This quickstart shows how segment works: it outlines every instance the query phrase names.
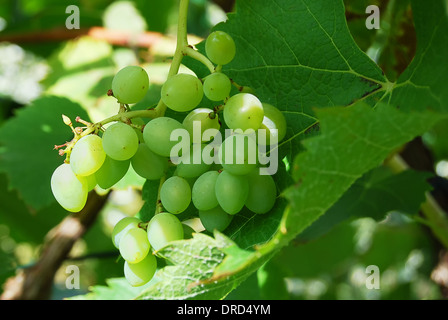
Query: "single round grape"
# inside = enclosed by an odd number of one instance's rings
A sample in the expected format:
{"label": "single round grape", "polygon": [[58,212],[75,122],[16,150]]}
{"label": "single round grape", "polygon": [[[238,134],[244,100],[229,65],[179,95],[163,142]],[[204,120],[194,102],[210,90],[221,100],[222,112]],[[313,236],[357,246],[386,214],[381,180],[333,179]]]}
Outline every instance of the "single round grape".
{"label": "single round grape", "polygon": [[81,139],[77,141],[73,148],[71,152],[70,159],[70,164],[73,171],[76,175],[85,176],[90,175],[94,173],[101,167],[105,160],[106,156],[102,144],[102,139],[96,135],[91,134],[81,138]]}
{"label": "single round grape", "polygon": [[249,193],[245,204],[248,209],[253,212],[258,214],[262,214],[266,213],[271,210],[274,206],[276,200],[277,194],[277,189],[273,177],[270,175],[260,175],[258,170],[254,170],[254,171],[247,175],[247,177],[249,184]]}
{"label": "single round grape", "polygon": [[164,103],[169,108],[175,111],[182,112],[190,111],[199,105],[203,97],[203,86],[201,81],[195,76],[190,74],[180,73],[170,77],[163,85],[161,91],[161,98]]}
{"label": "single round grape", "polygon": [[149,86],[149,78],[147,72],[142,68],[138,66],[127,66],[120,70],[114,77],[112,81],[112,90],[114,95],[120,103],[125,104],[133,104],[138,102],[144,98],[148,90]]}
{"label": "single round grape", "polygon": [[172,141],[170,137],[173,131],[179,129],[185,130],[182,124],[178,121],[174,119],[167,117],[160,117],[152,120],[148,122],[144,129],[143,134],[145,142],[150,149],[150,150],[159,155],[165,157],[170,157],[171,150],[179,141]]}
{"label": "single round grape", "polygon": [[194,144],[190,146],[190,152],[182,155],[179,160],[180,162],[177,166],[177,175],[184,178],[194,178],[198,177],[204,173],[208,171],[212,164],[206,164],[203,160],[202,153],[204,149],[205,145],[198,145]]}
{"label": "single round grape", "polygon": [[58,203],[66,210],[72,212],[79,212],[84,207],[87,200],[88,192],[88,182],[86,178],[81,176],[76,176],[73,172],[70,165],[64,163],[57,167],[53,173],[51,179],[51,189],[54,196]]}
{"label": "single round grape", "polygon": [[181,221],[174,215],[170,213],[164,212],[155,215],[149,222],[147,227],[147,231],[148,239],[150,243],[152,248],[157,251],[172,241],[181,240],[184,238],[184,231]]}
{"label": "single round grape", "polygon": [[264,116],[263,121],[258,131],[263,129],[266,130],[266,141],[258,141],[259,144],[268,145],[273,145],[276,137],[277,144],[278,143],[283,140],[286,134],[287,124],[284,116],[282,112],[277,108],[270,104],[266,103],[262,103],[264,111]]}
{"label": "single round grape", "polygon": [[216,229],[221,232],[225,230],[229,225],[233,219],[233,215],[231,215],[226,212],[219,206],[216,207],[209,210],[199,210],[199,217],[202,224],[207,231],[212,232]]}
{"label": "single round grape", "polygon": [[117,122],[107,128],[104,133],[102,137],[103,141],[103,147],[106,154],[111,158],[115,160],[122,161],[130,159],[136,152],[138,148],[139,143],[139,139],[137,134],[134,129],[130,126],[126,124],[121,122]]}
{"label": "single round grape", "polygon": [[203,87],[204,93],[207,98],[212,101],[222,101],[230,95],[231,87],[231,83],[228,77],[223,73],[219,72],[215,72],[207,76],[204,80]]}
{"label": "single round grape", "polygon": [[137,263],[143,260],[148,254],[151,247],[147,237],[146,231],[140,228],[131,228],[122,235],[119,244],[119,249],[120,253],[124,260],[128,261],[130,263]]}
{"label": "single round grape", "polygon": [[263,121],[264,113],[262,104],[257,97],[249,93],[238,93],[227,100],[224,109],[224,120],[229,128],[234,130],[239,129],[243,131],[250,129],[255,130],[259,129]]}
{"label": "single round grape", "polygon": [[[205,142],[209,142],[218,132],[220,128],[218,114],[214,114],[213,110],[208,108],[198,108],[193,110],[185,117],[183,121],[183,125],[190,135],[191,141],[195,143]],[[207,136],[203,133],[209,129],[213,130],[216,132],[211,131],[213,134]]]}
{"label": "single round grape", "polygon": [[127,172],[129,168],[130,164],[130,160],[120,161],[115,160],[107,156],[103,164],[100,169],[95,172],[96,181],[99,186],[103,189],[109,189],[122,179]]}
{"label": "single round grape", "polygon": [[116,223],[112,231],[111,237],[114,245],[118,250],[121,237],[129,230],[134,228],[138,228],[140,222],[142,222],[139,218],[135,217],[124,217]]}
{"label": "single round grape", "polygon": [[131,159],[131,164],[136,173],[142,177],[149,180],[157,180],[163,177],[168,168],[168,159],[156,154],[150,150],[148,146],[144,143],[139,143],[138,149],[136,153]]}
{"label": "single round grape", "polygon": [[166,180],[163,184],[160,192],[160,196],[163,207],[170,213],[175,214],[179,214],[187,209],[191,201],[191,189],[189,184],[186,180],[181,177],[177,176],[172,176]]}
{"label": "single round grape", "polygon": [[218,65],[223,65],[227,64],[232,61],[235,56],[236,52],[236,48],[235,43],[232,37],[228,34],[222,31],[214,31],[207,37],[205,45],[206,54],[210,60],[214,63]]}
{"label": "single round grape", "polygon": [[124,266],[124,273],[125,277],[130,284],[134,287],[142,286],[150,281],[153,277],[156,271],[157,267],[157,260],[155,256],[149,253],[143,260],[137,263],[130,263],[127,261],[125,261]]}
{"label": "single round grape", "polygon": [[241,134],[235,134],[226,138],[222,144],[218,152],[218,158],[220,159],[222,167],[233,174],[240,175],[244,175],[254,170],[257,165],[258,153],[257,145],[256,141],[247,135]]}
{"label": "single round grape", "polygon": [[234,175],[224,169],[219,175],[216,181],[215,192],[218,203],[225,212],[232,215],[238,213],[244,207],[249,191],[249,184],[246,176]]}
{"label": "single round grape", "polygon": [[219,175],[218,171],[208,171],[200,176],[195,182],[192,189],[192,201],[194,205],[198,210],[203,211],[210,210],[218,206],[218,201],[216,197],[215,190],[216,181]]}

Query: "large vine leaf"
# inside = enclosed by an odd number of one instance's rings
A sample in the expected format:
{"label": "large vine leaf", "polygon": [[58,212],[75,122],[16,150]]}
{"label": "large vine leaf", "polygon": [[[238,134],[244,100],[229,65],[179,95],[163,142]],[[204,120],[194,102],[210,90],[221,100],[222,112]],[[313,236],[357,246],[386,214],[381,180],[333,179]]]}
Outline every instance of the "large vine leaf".
{"label": "large vine leaf", "polygon": [[355,182],[345,194],[322,216],[297,237],[301,241],[307,241],[321,236],[343,221],[363,217],[369,217],[378,220],[382,220],[389,211],[397,211],[411,215],[418,214],[421,205],[425,199],[425,192],[431,191],[431,186],[427,180],[433,175],[425,172],[409,170],[396,174],[384,167],[378,167],[368,172]]}

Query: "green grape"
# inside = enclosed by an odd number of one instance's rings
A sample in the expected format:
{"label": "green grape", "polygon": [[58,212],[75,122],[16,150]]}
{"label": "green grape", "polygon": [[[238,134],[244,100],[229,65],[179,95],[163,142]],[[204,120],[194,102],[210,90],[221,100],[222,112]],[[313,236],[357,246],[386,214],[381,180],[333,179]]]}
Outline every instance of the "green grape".
{"label": "green grape", "polygon": [[151,151],[148,146],[144,143],[139,143],[138,149],[136,153],[131,159],[131,164],[135,172],[142,177],[149,180],[157,180],[161,178],[165,173],[168,168],[168,159],[164,157],[158,155]]}
{"label": "green grape", "polygon": [[190,74],[180,73],[170,77],[163,85],[161,91],[161,98],[164,103],[169,108],[175,111],[182,112],[190,111],[199,105],[203,97],[203,86],[201,81],[195,76]]}
{"label": "green grape", "polygon": [[229,96],[231,89],[231,83],[228,77],[224,74],[220,72],[215,72],[205,77],[203,87],[204,93],[207,98],[212,101],[222,101]]}
{"label": "green grape", "polygon": [[120,161],[115,160],[107,156],[103,164],[99,170],[95,172],[96,181],[99,186],[104,189],[108,189],[110,188],[122,179],[127,172],[130,164],[130,160]]}
{"label": "green grape", "polygon": [[175,215],[168,213],[164,212],[155,215],[149,222],[147,227],[147,231],[148,239],[150,243],[152,248],[157,251],[172,241],[178,240],[182,240],[184,237],[184,230],[181,222]]}
{"label": "green grape", "polygon": [[138,66],[127,66],[118,72],[113,79],[112,84],[112,90],[114,95],[120,103],[125,104],[133,104],[138,102],[144,98],[148,90],[149,86],[149,78],[147,72],[142,68]]}
{"label": "green grape", "polygon": [[250,136],[242,134],[234,134],[225,139],[218,151],[218,157],[223,168],[233,174],[240,175],[244,175],[250,173],[257,165],[258,153],[256,141]]}
{"label": "green grape", "polygon": [[258,170],[253,170],[247,177],[249,184],[249,193],[245,204],[247,208],[251,211],[255,213],[260,214],[266,213],[272,209],[275,203],[277,194],[277,189],[273,177],[270,175],[260,175]]}
{"label": "green grape", "polygon": [[203,161],[202,152],[205,146],[205,145],[198,146],[194,144],[190,146],[190,152],[182,155],[179,160],[180,161],[178,165],[176,170],[178,176],[185,178],[194,178],[198,177],[209,170],[211,163],[207,164]]}
{"label": "green grape", "polygon": [[264,116],[262,124],[258,130],[262,129],[266,130],[266,141],[258,141],[259,144],[268,145],[273,145],[275,140],[274,137],[276,137],[277,144],[278,143],[285,138],[287,127],[285,118],[282,112],[278,109],[270,104],[266,103],[262,103],[264,111]]}
{"label": "green grape", "polygon": [[127,261],[125,261],[124,266],[124,273],[125,277],[130,284],[134,287],[142,286],[150,281],[153,277],[156,271],[157,267],[157,260],[155,256],[149,253],[143,260],[137,263],[130,263]]}
{"label": "green grape", "polygon": [[256,130],[261,126],[264,117],[264,113],[262,104],[258,98],[252,94],[248,93],[238,93],[227,100],[224,109],[224,119],[228,127],[235,130],[238,129],[245,131],[249,129]]}
{"label": "green grape", "polygon": [[149,252],[151,247],[147,237],[146,231],[140,228],[129,228],[121,237],[119,241],[119,249],[120,253],[124,260],[128,261],[130,263],[137,263],[143,260],[147,256]]}
{"label": "green grape", "polygon": [[171,141],[170,137],[172,132],[177,129],[181,129],[185,130],[182,124],[176,120],[168,117],[160,117],[152,120],[148,122],[144,129],[143,134],[145,142],[148,146],[150,150],[159,155],[165,157],[170,157],[171,150],[179,141]]}
{"label": "green grape", "polygon": [[209,210],[199,210],[199,217],[203,226],[207,231],[212,232],[216,229],[221,232],[225,230],[229,225],[233,219],[233,215],[231,215],[226,212],[219,206],[216,207]]}
{"label": "green grape", "polygon": [[195,207],[196,208],[201,211],[210,210],[218,206],[218,201],[216,197],[215,190],[216,181],[219,175],[218,171],[210,171],[201,175],[195,182],[192,189],[192,201]]}
{"label": "green grape", "polygon": [[86,178],[81,176],[76,176],[73,172],[70,165],[65,163],[57,167],[53,173],[51,179],[51,189],[54,196],[58,203],[66,210],[72,212],[79,212],[84,207],[87,200],[88,192],[88,182]]}
{"label": "green grape", "polygon": [[76,175],[84,176],[88,176],[94,173],[101,167],[105,160],[106,156],[102,144],[102,140],[99,136],[91,134],[83,137],[75,144],[71,152],[70,159],[70,164],[73,171]]}
{"label": "green grape", "polygon": [[177,176],[172,176],[166,180],[163,184],[161,188],[160,194],[161,202],[164,208],[169,212],[173,214],[179,214],[187,209],[191,201],[191,190],[190,185],[184,178]]}
{"label": "green grape", "polygon": [[249,184],[246,176],[234,175],[224,169],[219,175],[216,181],[215,192],[218,203],[225,212],[232,215],[237,213],[244,207],[249,191]]}
{"label": "green grape", "polygon": [[103,147],[106,154],[111,158],[115,160],[122,161],[130,159],[136,152],[139,144],[138,136],[134,129],[130,126],[126,124],[121,122],[117,122],[106,129],[102,137],[103,141]]}
{"label": "green grape", "polygon": [[[191,140],[195,143],[204,142],[208,142],[219,132],[220,126],[218,115],[214,113],[212,109],[204,108],[198,108],[193,110],[185,117],[183,121],[183,125],[190,135]],[[213,129],[215,132],[207,137],[204,134],[204,132],[209,129]],[[199,128],[199,123],[200,125],[200,131]],[[200,133],[200,137],[198,136]]]}
{"label": "green grape", "polygon": [[205,45],[206,54],[210,60],[214,63],[219,65],[223,65],[227,64],[232,61],[235,56],[236,52],[236,47],[233,38],[228,34],[222,31],[214,31],[207,37]]}
{"label": "green grape", "polygon": [[116,223],[112,231],[112,236],[111,234],[112,241],[115,246],[118,250],[121,237],[129,230],[134,228],[138,228],[140,223],[142,222],[139,218],[135,217],[124,217]]}

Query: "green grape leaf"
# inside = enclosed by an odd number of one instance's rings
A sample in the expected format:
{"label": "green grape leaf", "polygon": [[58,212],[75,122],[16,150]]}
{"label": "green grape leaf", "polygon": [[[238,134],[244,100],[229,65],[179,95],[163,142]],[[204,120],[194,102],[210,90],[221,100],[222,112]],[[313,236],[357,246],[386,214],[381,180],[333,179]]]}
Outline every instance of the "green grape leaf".
{"label": "green grape leaf", "polygon": [[124,278],[111,278],[106,280],[106,285],[96,285],[91,288],[91,292],[87,294],[83,295],[79,295],[67,298],[67,300],[130,300],[135,298],[139,294],[141,290],[153,284],[157,279],[153,278],[154,281],[150,281],[145,285],[141,287],[132,287],[127,280],[123,277]]}
{"label": "green grape leaf", "polygon": [[230,240],[221,234],[217,233],[215,238],[199,233],[194,233],[192,239],[180,241],[175,241],[159,250],[158,253],[173,264],[165,267],[157,272],[158,282],[143,291],[137,298],[140,299],[191,299],[195,298],[204,299],[218,299],[227,294],[232,289],[227,286],[217,286],[215,282],[210,283],[206,281],[212,276],[215,268],[222,262],[225,255],[223,249],[232,246]]}
{"label": "green grape leaf", "polygon": [[432,176],[432,173],[409,170],[396,174],[392,174],[392,172],[384,167],[378,167],[365,174],[353,184],[350,188],[328,211],[297,237],[302,241],[308,241],[316,238],[326,233],[332,228],[343,221],[350,219],[355,219],[361,217],[370,217],[376,220],[382,220],[389,211],[398,211],[412,215],[418,213],[421,204],[425,199],[425,192],[430,191],[432,186],[426,180]]}
{"label": "green grape leaf", "polygon": [[390,94],[384,97],[384,101],[388,101],[393,104],[405,110],[415,110],[429,108],[434,110],[446,112],[448,108],[448,91],[446,88],[448,69],[448,65],[446,59],[448,52],[448,23],[447,6],[446,1],[432,1],[428,3],[416,0],[411,1],[414,14],[414,23],[416,31],[417,41],[417,50],[414,58],[406,70],[402,73]]}
{"label": "green grape leaf", "polygon": [[15,117],[10,118],[0,129],[0,170],[6,172],[9,179],[11,188],[17,189],[21,198],[30,206],[37,210],[49,205],[55,201],[50,188],[50,181],[53,171],[64,161],[64,157],[59,156],[53,146],[63,144],[73,138],[73,134],[69,127],[63,123],[61,116],[63,113],[74,121],[77,115],[88,121],[89,117],[85,111],[80,105],[65,98],[46,96],[36,100],[30,105],[18,111]]}

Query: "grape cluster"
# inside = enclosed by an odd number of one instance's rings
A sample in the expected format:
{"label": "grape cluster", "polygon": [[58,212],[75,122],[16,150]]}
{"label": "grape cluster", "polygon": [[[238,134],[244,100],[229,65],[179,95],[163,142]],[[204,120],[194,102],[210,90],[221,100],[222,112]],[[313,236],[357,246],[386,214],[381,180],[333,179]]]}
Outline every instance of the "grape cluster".
{"label": "grape cluster", "polygon": [[[67,161],[56,169],[51,179],[51,188],[56,199],[67,211],[78,212],[85,206],[88,192],[97,185],[104,189],[110,188],[122,178],[131,166],[137,174],[146,179],[161,181],[159,196],[161,210],[147,223],[136,217],[126,217],[115,224],[111,238],[125,261],[124,274],[132,286],[145,285],[153,276],[158,265],[154,253],[171,241],[184,239],[186,226],[176,216],[193,206],[206,232],[224,231],[230,224],[234,216],[245,208],[257,214],[265,214],[273,208],[277,197],[277,189],[272,175],[261,174],[258,149],[261,145],[273,147],[286,136],[286,122],[282,113],[273,105],[261,102],[254,94],[241,89],[235,94],[231,95],[233,81],[220,70],[222,66],[232,61],[236,52],[235,43],[229,34],[217,30],[207,37],[205,44],[206,56],[216,66],[215,70],[201,80],[193,74],[179,73],[168,78],[161,88],[161,100],[165,106],[173,111],[186,114],[182,122],[165,115],[157,116],[141,127],[133,125],[133,121],[143,121],[138,118],[123,122],[117,121],[101,132],[93,132],[83,136],[78,134],[70,146]],[[112,95],[123,105],[136,103],[144,97],[149,86],[148,74],[141,67],[129,66],[120,70],[112,81]],[[187,149],[179,148],[179,141],[173,138],[174,132],[187,133],[188,138]],[[213,109],[200,107],[204,97],[217,105]],[[232,132],[224,138],[220,138],[223,128]],[[260,139],[259,131],[265,131],[265,139]]]}

